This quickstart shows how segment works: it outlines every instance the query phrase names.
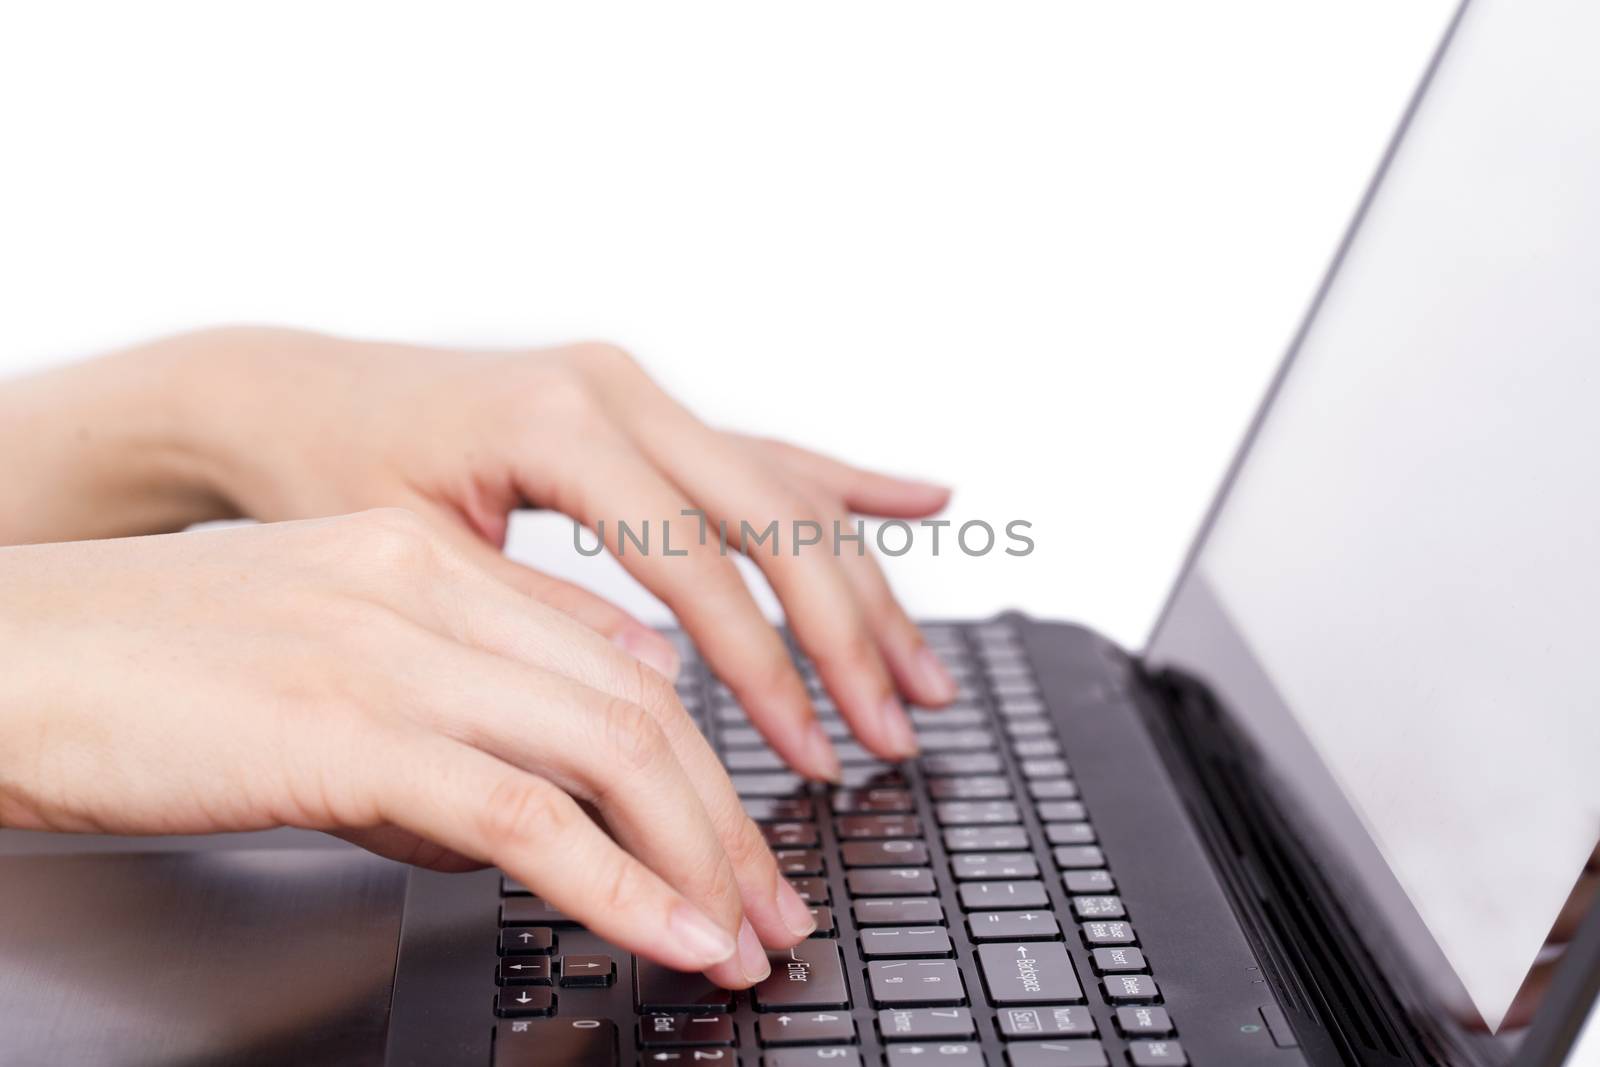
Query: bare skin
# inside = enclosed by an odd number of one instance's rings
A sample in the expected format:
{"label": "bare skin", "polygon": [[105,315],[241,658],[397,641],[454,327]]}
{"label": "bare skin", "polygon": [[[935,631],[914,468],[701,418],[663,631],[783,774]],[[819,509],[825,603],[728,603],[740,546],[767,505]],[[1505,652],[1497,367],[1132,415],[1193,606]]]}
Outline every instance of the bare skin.
{"label": "bare skin", "polygon": [[[594,344],[535,351],[471,353],[345,341],[285,330],[232,328],[176,338],[0,387],[1,542],[29,547],[0,548],[0,636],[11,654],[0,682],[0,827],[133,833],[205,832],[289,825],[332,831],[388,856],[448,869],[495,863],[624,948],[741,988],[767,975],[765,952],[803,939],[812,924],[667,681],[678,669],[671,646],[611,603],[505,558],[501,551],[511,510],[528,504],[560,510],[591,526],[604,518],[615,551],[615,519],[676,518],[688,507],[729,522],[832,521],[854,512],[916,518],[944,505],[945,490],[858,470],[792,446],[711,431],[659,389],[624,352]],[[836,702],[868,749],[894,759],[916,751],[901,700],[945,704],[956,688],[899,607],[871,558],[815,552],[756,557]],[[777,636],[714,541],[684,557],[623,555],[630,570],[669,604],[774,747],[806,775],[830,780],[839,766]],[[261,519],[261,527],[135,538],[230,515]]]}

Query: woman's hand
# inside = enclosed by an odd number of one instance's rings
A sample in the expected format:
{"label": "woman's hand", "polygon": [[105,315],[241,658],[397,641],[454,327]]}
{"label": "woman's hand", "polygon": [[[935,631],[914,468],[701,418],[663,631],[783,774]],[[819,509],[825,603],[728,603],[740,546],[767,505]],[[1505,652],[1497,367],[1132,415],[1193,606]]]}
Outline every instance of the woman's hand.
{"label": "woman's hand", "polygon": [[[952,700],[956,686],[897,603],[871,555],[835,554],[825,545],[793,552],[787,534],[796,520],[818,522],[830,543],[834,522],[853,512],[906,518],[932,514],[947,501],[946,490],[862,471],[798,448],[711,430],[662,391],[625,352],[592,343],[537,351],[471,353],[344,341],[294,331],[238,328],[191,335],[155,345],[181,391],[181,415],[208,495],[228,500],[239,513],[268,521],[333,514],[380,506],[401,506],[419,513],[456,551],[513,588],[569,613],[670,676],[677,669],[672,649],[659,636],[592,594],[511,562],[501,553],[511,511],[524,504],[561,510],[592,529],[604,522],[606,542],[629,570],[672,608],[716,672],[731,687],[762,732],[792,766],[817,778],[834,778],[839,765],[777,632],[763,618],[731,559],[719,552],[715,530],[721,520],[736,534],[743,520],[758,532],[777,519],[783,547],[750,552],[783,603],[791,630],[818,667],[829,694],[869,750],[893,760],[915,753],[915,739],[898,694],[931,706]],[[675,556],[617,551],[618,520],[673,523]],[[700,545],[689,509],[703,510],[714,534]]]}
{"label": "woman's hand", "polygon": [[[488,557],[404,510],[379,510],[346,517],[158,537],[0,549],[0,825],[13,828],[124,833],[194,833],[292,826],[336,832],[385,855],[444,869],[496,864],[604,938],[661,962],[742,988],[769,972],[763,948],[793,945],[814,926],[668,682],[588,629],[510,589],[481,566]],[[597,810],[610,836],[579,805]]]}

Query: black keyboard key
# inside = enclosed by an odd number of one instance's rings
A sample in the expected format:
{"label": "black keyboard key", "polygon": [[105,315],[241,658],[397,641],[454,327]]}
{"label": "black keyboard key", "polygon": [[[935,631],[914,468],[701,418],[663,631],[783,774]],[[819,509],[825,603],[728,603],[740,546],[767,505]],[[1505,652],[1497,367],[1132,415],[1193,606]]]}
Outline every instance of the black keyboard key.
{"label": "black keyboard key", "polygon": [[1001,851],[1027,849],[1029,845],[1025,830],[1020,826],[962,826],[944,830],[942,835],[945,847],[949,852],[988,851]]}
{"label": "black keyboard key", "polygon": [[1081,928],[1084,941],[1091,946],[1133,944],[1138,940],[1130,923],[1120,921],[1096,921],[1083,924]]}
{"label": "black keyboard key", "polygon": [[952,951],[952,944],[946,929],[940,926],[924,927],[891,927],[865,929],[860,932],[859,941],[863,957],[869,959],[923,956],[949,956]]}
{"label": "black keyboard key", "polygon": [[967,728],[981,726],[988,720],[985,712],[981,708],[969,707],[951,707],[935,710],[911,710],[910,715],[913,725],[920,729]]}
{"label": "black keyboard key", "polygon": [[1036,804],[1036,812],[1041,822],[1079,822],[1087,820],[1086,806],[1080,801],[1072,800],[1055,800],[1053,801],[1041,801]]}
{"label": "black keyboard key", "polygon": [[1072,897],[1072,907],[1075,915],[1081,920],[1106,920],[1123,918],[1126,914],[1125,909],[1120,897],[1109,895],[1092,895]]}
{"label": "black keyboard key", "polygon": [[946,776],[991,774],[1002,773],[1004,766],[1001,756],[992,752],[972,753],[939,753],[922,757],[921,764],[924,774],[930,778]]}
{"label": "black keyboard key", "polygon": [[768,1050],[763,1056],[763,1067],[862,1067],[862,1059],[858,1049],[846,1046],[824,1046],[818,1047],[780,1048]]}
{"label": "black keyboard key", "polygon": [[679,972],[648,960],[635,958],[635,1007],[641,1011],[728,1011],[732,1005],[732,993],[717,986],[700,974]]}
{"label": "black keyboard key", "polygon": [[619,1067],[618,1035],[615,1024],[609,1020],[588,1018],[515,1020],[496,1026],[493,1067]]}
{"label": "black keyboard key", "polygon": [[977,1033],[971,1010],[962,1006],[945,1008],[885,1009],[878,1013],[878,1027],[885,1041],[972,1037]]}
{"label": "black keyboard key", "polygon": [[1087,1039],[1020,1042],[1008,1046],[1006,1052],[1010,1067],[1108,1067],[1109,1062],[1100,1041]]}
{"label": "black keyboard key", "polygon": [[803,901],[809,904],[828,904],[830,900],[830,893],[828,885],[825,879],[813,877],[806,877],[796,878],[792,877],[787,880]]}
{"label": "black keyboard key", "polygon": [[781,872],[787,876],[810,876],[821,875],[825,869],[822,853],[815,849],[801,849],[797,850],[778,850],[773,856]]}
{"label": "black keyboard key", "polygon": [[836,932],[836,924],[832,907],[814,905],[809,908],[812,917],[816,923],[816,929],[808,936],[825,938],[835,936]]}
{"label": "black keyboard key", "polygon": [[838,1012],[807,1012],[785,1013],[760,1017],[757,1024],[758,1039],[762,1045],[836,1044],[853,1042],[856,1037],[855,1025],[849,1014]]}
{"label": "black keyboard key", "polygon": [[938,1044],[897,1044],[889,1046],[886,1053],[888,1067],[989,1067],[980,1047],[974,1043],[960,1043],[942,1042]]}
{"label": "black keyboard key", "polygon": [[882,898],[855,900],[850,907],[855,923],[863,926],[878,925],[904,926],[934,923],[943,924],[945,920],[942,904],[936,897],[912,897],[892,899]]}
{"label": "black keyboard key", "polygon": [[821,939],[809,939],[786,951],[770,953],[772,973],[752,990],[755,1007],[761,1011],[791,1011],[847,1007],[849,999],[840,950],[836,941]]}
{"label": "black keyboard key", "polygon": [[899,838],[921,838],[922,830],[920,820],[914,815],[854,815],[835,819],[835,832],[841,840],[884,839]]}
{"label": "black keyboard key", "polygon": [[555,995],[551,989],[542,987],[518,986],[500,989],[497,994],[495,1004],[495,1015],[508,1018],[552,1015],[555,1007]]}
{"label": "black keyboard key", "polygon": [[550,985],[552,980],[551,959],[547,956],[502,956],[497,973],[497,984],[504,986],[537,985]]}
{"label": "black keyboard key", "polygon": [[1035,737],[1013,741],[1012,750],[1018,759],[1045,758],[1057,757],[1061,755],[1061,747],[1058,741],[1051,737]]}
{"label": "black keyboard key", "polygon": [[876,764],[872,765],[847,765],[842,767],[839,779],[839,785],[845,788],[856,789],[886,788],[904,788],[907,783],[903,774],[890,765]]}
{"label": "black keyboard key", "polygon": [[1012,739],[1023,739],[1045,737],[1052,734],[1052,727],[1046,719],[1040,718],[1018,718],[1005,721],[1005,729]]}
{"label": "black keyboard key", "polygon": [[1149,969],[1140,949],[1128,946],[1094,948],[1091,953],[1091,961],[1096,972],[1103,974],[1141,972]]}
{"label": "black keyboard key", "polygon": [[1084,845],[1082,846],[1064,846],[1055,849],[1053,854],[1056,866],[1066,869],[1101,867],[1105,866],[1105,857],[1100,848],[1094,845]]}
{"label": "black keyboard key", "polygon": [[732,1045],[735,1041],[735,1030],[732,1017],[724,1014],[704,1015],[649,1015],[640,1019],[638,1025],[639,1044],[646,1048],[714,1045]]}
{"label": "black keyboard key", "polygon": [[500,930],[499,951],[501,955],[547,955],[553,952],[555,944],[554,932],[548,927],[507,927]]}
{"label": "black keyboard key", "polygon": [[868,964],[867,973],[872,999],[878,1006],[962,1004],[966,998],[959,967],[954,960],[908,960],[904,961],[873,961]]}
{"label": "black keyboard key", "polygon": [[1054,939],[1060,936],[1060,928],[1055,916],[1048,910],[1030,911],[1008,911],[978,912],[967,916],[968,930],[975,941]]}
{"label": "black keyboard key", "polygon": [[1134,1001],[1154,1001],[1160,998],[1159,989],[1151,976],[1140,974],[1120,974],[1105,977],[1101,982],[1107,999],[1115,1003]]}
{"label": "black keyboard key", "polygon": [[1094,870],[1068,870],[1062,874],[1062,883],[1067,892],[1073,894],[1106,894],[1115,892],[1116,886],[1114,880],[1108,871],[1101,869]]}
{"label": "black keyboard key", "polygon": [[1034,800],[1066,800],[1078,798],[1079,792],[1074,780],[1063,778],[1053,778],[1049,779],[1033,779],[1028,781],[1027,786],[1029,794]]}
{"label": "black keyboard key", "polygon": [[951,858],[952,871],[957,880],[966,881],[994,880],[1038,877],[1039,872],[1038,865],[1032,854],[1024,852],[999,852],[959,854]]}
{"label": "black keyboard key", "polygon": [[568,955],[561,960],[561,979],[560,984],[564,987],[598,987],[609,986],[615,978],[615,964],[611,957],[603,955]]}
{"label": "black keyboard key", "polygon": [[892,814],[913,812],[915,805],[911,792],[897,788],[864,788],[860,789],[841,789],[834,792],[831,801],[833,811],[837,814]]}
{"label": "black keyboard key", "polygon": [[958,891],[963,909],[969,911],[1008,909],[1042,909],[1050,906],[1042,881],[1003,881],[999,882],[969,882],[960,884]]}
{"label": "black keyboard key", "polygon": [[895,868],[863,868],[849,871],[846,875],[846,887],[852,897],[933,895],[937,890],[932,871],[926,867],[899,867]]}
{"label": "black keyboard key", "polygon": [[808,821],[814,818],[815,808],[813,800],[808,797],[757,797],[743,799],[742,804],[748,816],[755,821],[762,822]]}
{"label": "black keyboard key", "polygon": [[779,797],[792,795],[802,790],[805,784],[804,779],[797,774],[785,772],[778,773],[734,773],[729,776],[735,787],[737,793],[742,797]]}
{"label": "black keyboard key", "polygon": [[1083,822],[1051,822],[1044,825],[1045,835],[1051,845],[1062,846],[1088,845],[1096,842],[1096,836],[1090,824]]}
{"label": "black keyboard key", "polygon": [[513,896],[502,899],[500,911],[500,926],[528,926],[532,925],[555,926],[577,926],[576,922],[552,907],[540,898],[531,896]]}
{"label": "black keyboard key", "polygon": [[1138,1040],[1129,1043],[1128,1056],[1132,1067],[1186,1067],[1189,1061],[1180,1043],[1175,1040]]}
{"label": "black keyboard key", "polygon": [[733,1049],[725,1047],[683,1047],[651,1051],[641,1055],[641,1060],[652,1067],[732,1067],[737,1063],[737,1054]]}
{"label": "black keyboard key", "polygon": [[763,748],[735,748],[727,751],[722,758],[727,771],[736,772],[783,771],[787,765],[781,755],[771,749]]}
{"label": "black keyboard key", "polygon": [[976,800],[1006,798],[1012,795],[1011,785],[1008,779],[993,775],[979,776],[943,777],[930,779],[927,784],[930,797],[935,800]]}
{"label": "black keyboard key", "polygon": [[532,891],[525,885],[519,881],[507,875],[502,875],[500,881],[500,890],[502,896],[530,895]]}
{"label": "black keyboard key", "polygon": [[930,861],[927,847],[923,842],[904,839],[889,839],[868,841],[847,841],[840,846],[841,861],[846,868],[877,867],[924,866]]}
{"label": "black keyboard key", "polygon": [[1051,778],[1064,777],[1069,774],[1069,768],[1065,760],[1058,758],[1037,758],[1021,760],[1020,767],[1025,778]]}
{"label": "black keyboard key", "polygon": [[1009,1008],[1000,1010],[997,1015],[997,1023],[1002,1036],[1009,1039],[1023,1038],[1078,1037],[1095,1036],[1096,1024],[1088,1008],[1083,1006],[1043,1006],[1041,1007]]}
{"label": "black keyboard key", "polygon": [[1139,1035],[1154,1036],[1170,1035],[1175,1031],[1167,1009],[1151,1005],[1117,1007],[1115,1017],[1118,1028],[1123,1034],[1133,1036]]}
{"label": "black keyboard key", "polygon": [[928,729],[917,730],[916,735],[922,750],[928,753],[957,752],[988,750],[995,747],[993,734],[989,730],[973,728],[948,730]]}
{"label": "black keyboard key", "polygon": [[991,1003],[998,1005],[1025,1005],[1067,1003],[1083,1000],[1083,993],[1065,946],[1057,942],[983,944],[977,950],[978,962]]}
{"label": "black keyboard key", "polygon": [[1004,800],[984,801],[949,801],[937,803],[935,807],[936,817],[941,826],[1014,824],[1020,821],[1019,814],[1015,804]]}
{"label": "black keyboard key", "polygon": [[759,828],[767,843],[774,848],[809,848],[818,846],[820,838],[815,824],[810,822],[779,822],[761,824]]}

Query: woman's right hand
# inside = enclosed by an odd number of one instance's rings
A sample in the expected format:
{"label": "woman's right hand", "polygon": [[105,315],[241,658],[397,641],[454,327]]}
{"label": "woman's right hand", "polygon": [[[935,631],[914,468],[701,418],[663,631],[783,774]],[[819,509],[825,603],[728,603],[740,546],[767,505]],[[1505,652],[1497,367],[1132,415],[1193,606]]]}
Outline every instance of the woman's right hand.
{"label": "woman's right hand", "polygon": [[298,827],[335,832],[384,855],[444,870],[495,864],[576,920],[619,946],[681,970],[702,970],[727,987],[747,987],[769,973],[765,951],[798,943],[815,923],[783,876],[712,752],[664,679],[592,631],[488,576],[406,511],[382,510],[336,518],[142,538],[0,549],[0,827],[153,835]]}

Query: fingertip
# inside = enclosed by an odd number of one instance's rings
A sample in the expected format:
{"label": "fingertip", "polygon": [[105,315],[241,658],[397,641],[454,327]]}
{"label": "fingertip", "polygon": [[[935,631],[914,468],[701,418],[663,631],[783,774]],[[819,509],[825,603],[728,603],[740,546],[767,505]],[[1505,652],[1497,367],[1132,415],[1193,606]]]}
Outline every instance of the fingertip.
{"label": "fingertip", "polygon": [[738,951],[738,946],[733,938],[710,918],[684,901],[674,906],[669,919],[669,928],[677,945],[693,959],[691,965],[703,969],[713,968],[732,961]]}
{"label": "fingertip", "polygon": [[938,654],[930,647],[922,645],[912,657],[910,674],[917,692],[918,702],[935,705],[943,705],[952,702],[958,694],[958,684]]}
{"label": "fingertip", "polygon": [[681,662],[676,650],[668,640],[655,631],[641,625],[628,623],[613,635],[612,642],[661,675],[670,683],[676,682],[681,668]]}
{"label": "fingertip", "polygon": [[806,762],[805,773],[809,776],[822,781],[837,784],[842,776],[842,765],[838,753],[819,722],[812,718],[807,728],[803,747]]}
{"label": "fingertip", "polygon": [[907,714],[898,698],[892,695],[884,699],[879,711],[881,732],[896,759],[908,759],[917,755],[919,748],[913,727]]}

